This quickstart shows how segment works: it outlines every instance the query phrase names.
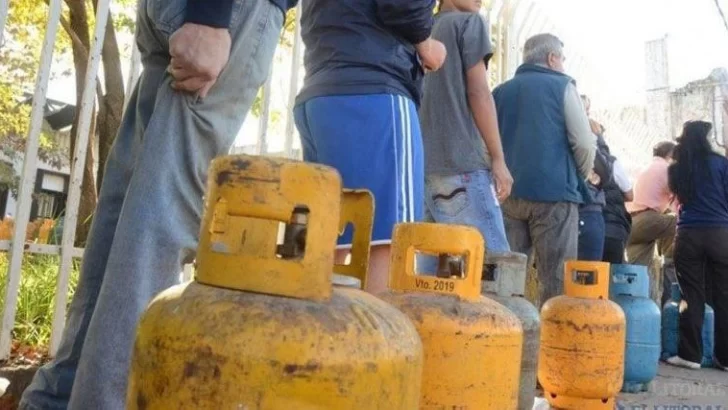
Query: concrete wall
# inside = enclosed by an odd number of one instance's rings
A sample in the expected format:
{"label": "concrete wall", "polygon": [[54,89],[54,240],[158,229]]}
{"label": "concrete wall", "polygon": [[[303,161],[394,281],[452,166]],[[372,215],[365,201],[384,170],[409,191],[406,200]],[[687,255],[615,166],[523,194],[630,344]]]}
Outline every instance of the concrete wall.
{"label": "concrete wall", "polygon": [[657,40],[651,41],[646,44],[645,54],[646,62],[646,124],[658,135],[668,138],[671,133],[671,106],[667,43],[667,36]]}
{"label": "concrete wall", "polygon": [[677,136],[681,133],[683,123],[690,120],[696,120],[713,121],[713,88],[698,84],[696,85],[690,85],[680,89],[671,94],[672,112],[672,135]]}
{"label": "concrete wall", "polygon": [[671,115],[672,119],[673,135],[678,136],[681,132],[683,123],[690,120],[704,120],[714,124],[712,137],[714,141],[724,142],[726,138],[726,113],[724,109],[724,102],[728,97],[728,76],[721,75],[726,69],[717,69],[704,79],[692,82],[678,89],[671,93],[671,102],[672,108]]}
{"label": "concrete wall", "polygon": [[[675,139],[681,133],[684,122],[691,120],[702,120],[712,122],[714,126],[712,138],[716,141],[725,142],[728,136],[728,71],[724,68],[715,69],[706,78],[692,82],[671,92],[668,61],[668,38],[664,37],[659,39],[646,43],[645,51],[646,73],[646,124],[653,135],[653,140]],[[658,141],[643,141],[647,144]]]}

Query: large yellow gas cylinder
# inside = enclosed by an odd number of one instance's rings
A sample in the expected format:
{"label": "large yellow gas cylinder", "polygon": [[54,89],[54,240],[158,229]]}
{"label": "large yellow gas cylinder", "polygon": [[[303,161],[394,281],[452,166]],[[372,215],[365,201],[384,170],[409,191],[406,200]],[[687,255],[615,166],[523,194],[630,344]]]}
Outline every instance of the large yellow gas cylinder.
{"label": "large yellow gas cylinder", "polygon": [[541,333],[538,378],[544,390],[544,395],[552,406],[563,409],[576,410],[612,410],[615,406],[615,399],[622,387],[626,330],[626,320],[622,309],[615,303],[609,300],[609,263],[567,261],[565,265],[565,295],[555,297],[545,302],[541,312]]}
{"label": "large yellow gas cylinder", "polygon": [[[140,321],[134,349],[127,400],[129,409],[264,409],[303,410],[418,409],[422,369],[422,345],[414,326],[401,311],[358,289],[332,287],[333,254],[339,219],[342,186],[337,173],[330,168],[291,161],[232,155],[215,160],[211,166],[194,281],[167,289],[154,299]],[[285,242],[277,247],[278,223],[287,221]]]}
{"label": "large yellow gas cylinder", "polygon": [[[379,295],[408,315],[419,331],[425,351],[421,409],[515,410],[517,406],[523,332],[518,317],[496,302],[481,296],[481,280],[484,255],[484,242],[480,232],[470,227],[418,223],[397,225],[394,230],[390,277],[390,290]],[[416,275],[415,270],[415,258],[418,252],[459,261],[440,265],[450,270],[447,275],[438,271],[438,277]]]}

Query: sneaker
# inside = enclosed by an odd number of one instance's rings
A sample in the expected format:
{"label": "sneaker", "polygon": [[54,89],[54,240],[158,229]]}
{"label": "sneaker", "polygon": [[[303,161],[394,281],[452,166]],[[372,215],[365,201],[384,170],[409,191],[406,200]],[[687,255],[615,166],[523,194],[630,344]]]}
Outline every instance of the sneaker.
{"label": "sneaker", "polygon": [[714,357],[713,359],[713,363],[715,368],[721,370],[728,372],[728,367],[725,366],[717,360],[718,359]]}
{"label": "sneaker", "polygon": [[683,359],[678,356],[674,356],[667,359],[666,362],[671,365],[685,368],[695,370],[702,368],[700,363],[693,362]]}

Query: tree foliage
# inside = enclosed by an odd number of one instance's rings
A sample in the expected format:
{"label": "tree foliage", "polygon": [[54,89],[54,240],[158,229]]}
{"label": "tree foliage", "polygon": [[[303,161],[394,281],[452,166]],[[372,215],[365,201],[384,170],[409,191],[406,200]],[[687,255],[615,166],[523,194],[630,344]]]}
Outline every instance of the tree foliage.
{"label": "tree foliage", "polygon": [[[24,151],[24,145],[29,125],[30,102],[25,96],[33,93],[49,11],[48,0],[14,0],[10,5],[0,56],[0,71],[8,74],[0,79],[0,144],[5,157],[14,162]],[[97,143],[100,156],[108,153],[108,148],[117,131],[124,99],[124,89],[121,68],[121,53],[117,43],[116,35],[125,31],[129,33],[133,30],[134,0],[114,0],[102,52],[103,74],[97,87],[97,97],[98,117],[94,109],[92,121],[96,126],[91,129],[87,159],[91,159],[84,172],[81,206],[79,210],[79,238],[83,242],[91,213],[96,204],[96,183],[97,177],[94,173],[92,149]],[[76,82],[76,106],[79,106],[94,24],[96,0],[64,0],[59,30],[55,40],[50,82]],[[59,147],[53,133],[44,133],[38,155],[40,159],[58,166],[62,161],[58,162]],[[17,180],[12,171],[8,172],[8,165],[4,164],[0,170],[0,187],[5,186],[15,193]],[[78,118],[75,118],[71,133],[71,147],[61,154],[67,159],[71,158],[76,139]],[[105,158],[99,158],[99,169],[104,169]]]}

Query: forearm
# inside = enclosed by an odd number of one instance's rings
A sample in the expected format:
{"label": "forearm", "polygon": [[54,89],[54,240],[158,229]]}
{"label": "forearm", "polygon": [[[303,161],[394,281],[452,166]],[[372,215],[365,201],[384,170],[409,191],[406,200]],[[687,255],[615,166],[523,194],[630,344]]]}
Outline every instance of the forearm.
{"label": "forearm", "polygon": [[592,133],[590,125],[579,96],[575,86],[569,85],[565,91],[564,109],[567,134],[575,162],[580,175],[584,178],[587,178],[594,166],[596,154],[597,142],[596,136]]}
{"label": "forearm", "polygon": [[497,119],[496,110],[494,100],[489,89],[482,90],[468,93],[468,101],[477,127],[488,151],[493,160],[502,160],[504,157]]}

